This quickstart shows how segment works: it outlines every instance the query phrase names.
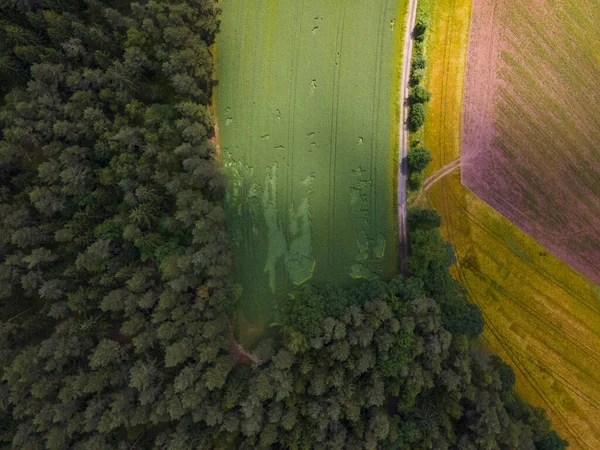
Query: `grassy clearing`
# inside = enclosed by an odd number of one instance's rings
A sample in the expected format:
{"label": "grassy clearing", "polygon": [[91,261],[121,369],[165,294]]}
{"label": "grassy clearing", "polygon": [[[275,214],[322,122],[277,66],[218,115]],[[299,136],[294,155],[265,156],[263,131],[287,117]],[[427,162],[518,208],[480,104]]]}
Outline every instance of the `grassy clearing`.
{"label": "grassy clearing", "polygon": [[305,281],[351,283],[353,279],[374,276],[389,277],[397,271],[397,233],[394,180],[396,169],[397,85],[406,2],[390,0],[335,2],[312,0],[255,1],[225,0],[218,46],[217,71],[219,82],[216,96],[220,130],[222,161],[228,172],[227,222],[237,253],[237,277],[244,290],[239,312],[248,326],[240,327],[243,341],[250,342],[269,324],[278,320],[283,298]]}
{"label": "grassy clearing", "polygon": [[[427,192],[427,201],[442,215],[444,236],[454,244],[458,258],[455,274],[468,290],[471,299],[482,308],[486,322],[483,341],[490,350],[499,354],[514,367],[517,373],[517,390],[531,403],[546,408],[555,426],[571,443],[571,448],[592,450],[600,448],[600,430],[596,420],[600,406],[600,289],[553,256],[459,183],[461,177],[456,172],[443,179]],[[428,171],[432,173],[460,156],[461,111],[471,2],[467,0],[439,0],[431,4],[431,26],[427,48],[428,67],[424,86],[433,93],[423,134],[424,143],[435,155]]]}

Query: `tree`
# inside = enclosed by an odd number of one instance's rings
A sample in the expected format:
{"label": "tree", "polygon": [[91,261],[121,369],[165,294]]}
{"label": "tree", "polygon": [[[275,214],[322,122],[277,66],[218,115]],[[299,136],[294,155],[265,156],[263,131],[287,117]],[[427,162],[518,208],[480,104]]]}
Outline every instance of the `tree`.
{"label": "tree", "polygon": [[430,24],[427,12],[424,6],[418,9],[413,35],[414,39],[418,42],[422,42],[425,38],[425,34]]}
{"label": "tree", "polygon": [[407,219],[407,223],[409,231],[413,231],[419,228],[431,229],[441,227],[441,218],[437,212],[433,210],[416,207],[408,209]]}
{"label": "tree", "polygon": [[409,104],[412,105],[419,103],[425,103],[429,102],[431,98],[431,94],[424,88],[420,86],[415,86],[410,89],[408,100]]}
{"label": "tree", "polygon": [[563,440],[555,430],[549,430],[545,436],[543,436],[541,440],[535,442],[536,450],[560,450],[565,449],[568,445],[568,441]]}
{"label": "tree", "polygon": [[424,178],[423,172],[417,171],[418,172],[413,172],[409,174],[408,180],[407,184],[410,191],[417,191],[421,188]]}
{"label": "tree", "polygon": [[420,172],[431,162],[433,158],[431,152],[427,148],[423,147],[417,147],[409,150],[408,155],[408,165],[409,171],[414,172]]}
{"label": "tree", "polygon": [[415,51],[412,61],[411,68],[415,70],[422,70],[426,68],[427,66],[427,61],[421,51]]}
{"label": "tree", "polygon": [[415,66],[411,68],[410,76],[409,78],[409,82],[411,86],[415,86],[419,84],[423,79],[425,74],[424,68],[419,68]]}
{"label": "tree", "polygon": [[423,126],[426,116],[426,111],[424,105],[420,103],[411,105],[409,113],[408,122],[408,126],[410,131],[414,132]]}

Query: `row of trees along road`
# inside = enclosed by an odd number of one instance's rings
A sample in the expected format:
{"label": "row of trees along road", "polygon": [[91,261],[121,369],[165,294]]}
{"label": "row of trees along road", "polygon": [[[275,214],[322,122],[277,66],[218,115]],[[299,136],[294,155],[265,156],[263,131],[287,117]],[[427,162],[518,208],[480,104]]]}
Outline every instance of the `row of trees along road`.
{"label": "row of trees along road", "polygon": [[295,448],[485,449],[561,449],[565,446],[542,412],[523,403],[513,392],[514,374],[509,367],[480,349],[474,340],[482,327],[481,315],[447,271],[454,254],[438,233],[439,217],[432,211],[414,210],[409,217],[411,246],[410,278],[384,282],[372,280],[350,289],[304,287],[287,300],[288,319],[252,351],[261,364],[254,364],[235,353],[228,321],[242,289],[231,282],[232,263],[223,216],[224,179],[215,160],[211,137],[213,124],[208,108],[213,80],[213,60],[209,50],[218,29],[218,11],[214,0],[153,0],[136,3],[121,0],[20,0],[0,3],[0,447],[36,450]]}

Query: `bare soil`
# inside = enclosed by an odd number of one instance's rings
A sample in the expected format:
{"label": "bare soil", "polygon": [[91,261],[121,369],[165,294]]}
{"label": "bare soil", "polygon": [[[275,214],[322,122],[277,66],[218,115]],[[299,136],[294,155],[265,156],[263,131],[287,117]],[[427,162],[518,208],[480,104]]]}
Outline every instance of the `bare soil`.
{"label": "bare soil", "polygon": [[597,25],[600,18],[600,10],[594,0],[566,0],[558,6],[550,0],[527,2],[508,0],[473,0],[473,5],[465,87],[462,135],[462,160],[470,161],[461,171],[463,184],[558,257],[595,282],[600,283],[600,120],[600,103],[598,99],[598,84],[600,80],[600,32]]}

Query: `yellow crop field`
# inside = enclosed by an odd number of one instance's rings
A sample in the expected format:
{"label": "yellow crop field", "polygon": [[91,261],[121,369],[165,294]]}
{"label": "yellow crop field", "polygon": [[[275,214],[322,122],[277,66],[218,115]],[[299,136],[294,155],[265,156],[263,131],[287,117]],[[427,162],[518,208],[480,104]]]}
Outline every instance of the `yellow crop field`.
{"label": "yellow crop field", "polygon": [[[456,171],[435,184],[427,193],[425,200],[443,216],[443,232],[458,252],[455,275],[467,289],[471,300],[482,308],[486,323],[483,340],[484,345],[510,363],[517,373],[517,389],[528,402],[546,409],[555,426],[570,443],[573,449],[595,450],[600,448],[600,426],[597,417],[600,411],[600,288],[562,263],[459,183],[461,175]],[[471,7],[471,0],[437,0],[431,3],[431,27],[425,53],[429,62],[425,82],[427,89],[433,93],[423,134],[425,145],[433,152],[434,160],[429,169],[431,174],[460,156],[462,103]]]}

